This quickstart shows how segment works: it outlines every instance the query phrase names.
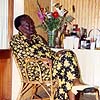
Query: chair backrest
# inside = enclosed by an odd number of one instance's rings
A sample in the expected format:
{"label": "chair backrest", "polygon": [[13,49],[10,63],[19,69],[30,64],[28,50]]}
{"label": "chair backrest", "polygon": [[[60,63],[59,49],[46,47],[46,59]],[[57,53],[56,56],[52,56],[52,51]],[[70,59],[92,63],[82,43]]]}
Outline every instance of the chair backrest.
{"label": "chair backrest", "polygon": [[[30,63],[34,62],[35,65],[37,65],[32,67],[37,67],[36,70],[37,68],[36,73],[38,70],[38,73],[39,77],[37,78],[40,78],[33,81],[30,80],[27,72],[27,68],[25,68],[25,70],[27,77],[28,82],[34,84],[40,84],[45,91],[48,95],[50,98],[50,100],[53,100],[54,98],[54,92],[55,92],[54,88],[57,87],[58,84],[54,84],[55,82],[58,83],[57,80],[53,80],[52,77],[52,66],[50,67],[47,65],[44,66],[46,67],[42,69],[46,69],[48,73],[47,74],[45,79],[44,76],[45,78],[45,74],[43,77],[43,71],[46,71],[41,69],[43,68],[40,67],[45,67],[41,65],[44,64],[43,61],[43,59],[39,58],[41,59],[30,58],[26,58],[25,61],[27,64],[28,65]],[[45,88],[44,84],[45,85],[49,86],[50,84],[50,92],[47,92],[49,91]]]}
{"label": "chair backrest", "polygon": [[[52,77],[52,65],[49,69],[48,65],[43,66],[43,59],[27,58],[26,57],[25,61],[27,64],[27,66],[26,65],[25,70],[27,77],[28,80],[31,81],[29,78],[28,75],[27,71],[27,67],[30,66],[32,63],[32,68],[37,70],[33,70],[38,72],[36,73],[35,74],[35,75],[38,74],[38,79],[37,76],[35,78],[35,80],[31,80],[33,81],[39,81],[41,83],[45,81],[53,80],[52,79],[51,75]],[[47,79],[43,78],[43,74],[42,76],[44,70],[42,72],[42,67],[46,67],[43,69],[47,70],[48,70],[48,78]],[[49,74],[50,74],[50,75],[49,76]]]}

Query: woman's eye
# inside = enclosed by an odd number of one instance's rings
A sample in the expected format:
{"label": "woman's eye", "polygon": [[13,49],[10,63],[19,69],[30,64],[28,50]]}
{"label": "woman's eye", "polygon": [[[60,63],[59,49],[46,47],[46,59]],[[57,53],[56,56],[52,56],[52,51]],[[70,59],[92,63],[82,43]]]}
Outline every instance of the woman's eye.
{"label": "woman's eye", "polygon": [[26,27],[29,27],[29,25],[26,25]]}
{"label": "woman's eye", "polygon": [[23,26],[24,28],[29,29],[29,24],[24,24]]}

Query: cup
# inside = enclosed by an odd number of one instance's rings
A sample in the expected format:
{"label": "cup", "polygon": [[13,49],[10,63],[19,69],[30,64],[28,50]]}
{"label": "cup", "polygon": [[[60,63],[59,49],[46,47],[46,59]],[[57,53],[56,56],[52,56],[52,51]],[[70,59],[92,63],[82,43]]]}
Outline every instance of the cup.
{"label": "cup", "polygon": [[74,49],[78,49],[79,45],[79,38],[75,37],[74,40],[74,44],[73,42],[74,46]]}
{"label": "cup", "polygon": [[95,42],[91,42],[90,49],[93,49],[91,50],[95,49]]}
{"label": "cup", "polygon": [[65,38],[64,41],[64,49],[73,49],[73,42],[74,38],[75,37],[69,36]]}

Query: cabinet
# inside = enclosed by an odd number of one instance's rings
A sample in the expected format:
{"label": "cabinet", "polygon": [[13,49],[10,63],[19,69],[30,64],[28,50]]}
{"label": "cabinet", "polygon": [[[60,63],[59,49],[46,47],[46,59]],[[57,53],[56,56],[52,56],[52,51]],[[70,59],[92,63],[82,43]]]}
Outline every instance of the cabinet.
{"label": "cabinet", "polygon": [[11,100],[11,84],[12,86],[11,82],[12,84],[11,78],[12,80],[11,76],[12,78],[11,74],[12,76],[11,72],[12,74],[11,63],[11,50],[7,49],[5,50],[0,50],[0,100]]}

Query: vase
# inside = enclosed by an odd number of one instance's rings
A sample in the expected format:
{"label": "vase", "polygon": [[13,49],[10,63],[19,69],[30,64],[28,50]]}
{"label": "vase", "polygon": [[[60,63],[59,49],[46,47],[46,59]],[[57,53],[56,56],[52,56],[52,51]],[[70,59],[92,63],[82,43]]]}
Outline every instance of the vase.
{"label": "vase", "polygon": [[52,48],[56,47],[55,46],[55,30],[51,31],[48,31],[48,46]]}

